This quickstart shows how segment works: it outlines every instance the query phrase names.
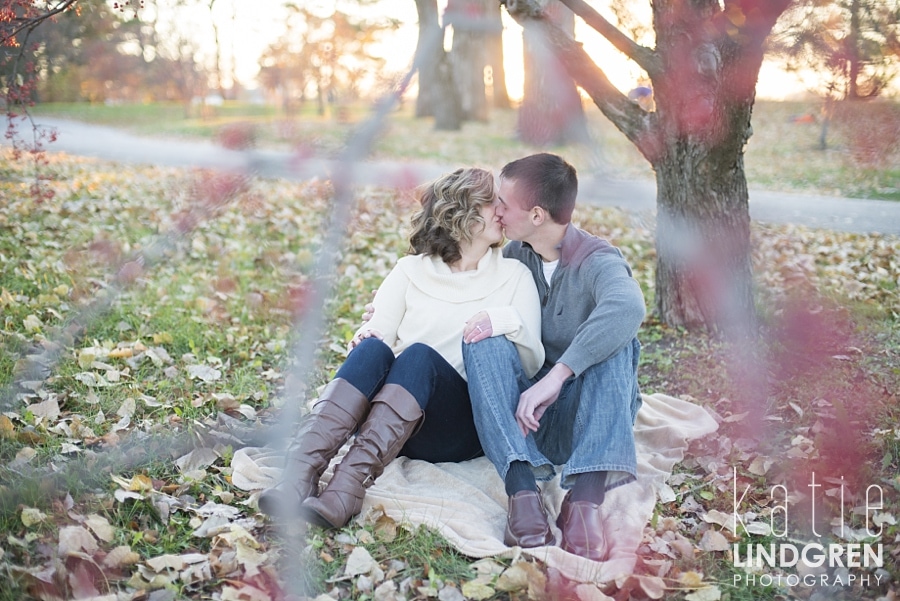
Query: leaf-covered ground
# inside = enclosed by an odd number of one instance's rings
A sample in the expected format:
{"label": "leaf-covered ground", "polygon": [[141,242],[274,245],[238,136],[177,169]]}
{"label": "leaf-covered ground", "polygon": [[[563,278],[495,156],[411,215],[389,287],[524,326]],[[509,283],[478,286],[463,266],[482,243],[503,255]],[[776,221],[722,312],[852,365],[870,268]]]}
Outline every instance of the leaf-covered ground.
{"label": "leaf-covered ground", "polygon": [[[370,515],[339,532],[301,531],[299,541],[257,513],[255,496],[234,484],[231,458],[241,445],[271,442],[258,439],[279,416],[288,372],[293,318],[310,309],[309,278],[333,191],[327,182],[288,183],[201,172],[128,167],[50,154],[43,184],[55,193],[49,200],[30,195],[31,166],[6,155],[0,166],[0,388],[3,405],[0,411],[0,599],[276,599],[299,593],[317,599],[619,599],[896,598],[900,441],[897,401],[900,367],[899,239],[754,224],[752,233],[763,337],[757,340],[723,341],[664,327],[649,316],[643,330],[642,389],[690,398],[716,413],[720,432],[693,445],[670,482],[644,535],[635,576],[599,586],[571,584],[534,561],[468,560],[426,529],[411,530],[380,515]],[[336,369],[365,302],[405,247],[405,226],[412,204],[406,192],[360,189],[336,277],[313,385],[323,384]],[[837,543],[882,543],[884,568],[828,568],[815,587],[786,579],[795,569],[735,567],[734,544],[811,540],[813,530]],[[575,220],[623,249],[649,300],[653,297],[653,216],[581,207]]]}

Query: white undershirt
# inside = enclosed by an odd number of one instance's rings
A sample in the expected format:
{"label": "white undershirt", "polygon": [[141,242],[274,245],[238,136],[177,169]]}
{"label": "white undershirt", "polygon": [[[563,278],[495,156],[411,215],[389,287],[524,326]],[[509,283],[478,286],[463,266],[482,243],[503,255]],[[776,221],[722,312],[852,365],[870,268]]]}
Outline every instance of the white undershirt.
{"label": "white undershirt", "polygon": [[546,281],[549,286],[553,274],[557,268],[559,263],[559,259],[552,261],[542,261],[543,273]]}

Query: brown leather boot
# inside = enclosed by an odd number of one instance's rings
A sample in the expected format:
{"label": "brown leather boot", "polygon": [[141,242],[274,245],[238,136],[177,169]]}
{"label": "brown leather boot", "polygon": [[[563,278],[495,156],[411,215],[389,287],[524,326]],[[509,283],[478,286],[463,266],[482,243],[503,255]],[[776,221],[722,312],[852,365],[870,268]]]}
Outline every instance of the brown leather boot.
{"label": "brown leather boot", "polygon": [[370,404],[366,396],[346,380],[337,378],[328,384],[313,407],[311,413],[304,417],[287,453],[284,474],[292,480],[283,479],[278,485],[263,492],[259,498],[259,509],[269,515],[283,517],[298,517],[300,513],[300,503],[318,492],[319,479],[331,460],[346,442],[369,412]]}
{"label": "brown leather boot", "polygon": [[361,510],[365,491],[383,471],[386,465],[395,458],[407,440],[414,434],[424,415],[417,401],[407,390],[396,384],[386,384],[373,400],[371,409],[367,419],[362,425],[351,448],[335,468],[333,477],[319,496],[307,498],[301,505],[303,516],[308,522],[327,528],[340,528],[347,524],[351,518]]}

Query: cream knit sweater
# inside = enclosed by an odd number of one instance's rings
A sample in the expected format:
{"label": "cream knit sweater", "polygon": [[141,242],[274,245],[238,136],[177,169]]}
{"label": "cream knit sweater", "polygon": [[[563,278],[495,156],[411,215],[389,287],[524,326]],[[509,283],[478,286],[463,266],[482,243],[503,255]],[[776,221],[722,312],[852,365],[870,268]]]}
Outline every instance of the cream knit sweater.
{"label": "cream knit sweater", "polygon": [[483,309],[490,317],[494,336],[504,335],[516,345],[526,374],[531,378],[544,363],[544,350],[540,340],[541,316],[538,294],[530,271],[518,260],[504,258],[500,249],[495,248],[490,250],[478,261],[477,270],[453,273],[448,265],[436,256],[417,255],[402,257],[380,286],[373,302],[375,309],[372,319],[361,328],[360,332],[372,329],[380,331],[396,356],[412,344],[418,342],[429,345],[438,352],[465,378],[465,372],[462,355],[462,333],[466,321]]}

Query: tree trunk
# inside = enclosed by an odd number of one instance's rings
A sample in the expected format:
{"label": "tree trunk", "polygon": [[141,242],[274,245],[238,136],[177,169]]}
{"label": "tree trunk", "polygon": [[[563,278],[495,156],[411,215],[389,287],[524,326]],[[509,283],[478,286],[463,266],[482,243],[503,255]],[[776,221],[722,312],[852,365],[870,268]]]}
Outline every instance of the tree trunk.
{"label": "tree trunk", "polygon": [[851,100],[856,100],[860,98],[859,89],[859,82],[861,67],[861,62],[859,50],[859,40],[861,27],[860,20],[860,11],[861,9],[859,0],[851,0],[850,5],[850,30],[846,39],[846,49],[848,65],[848,83],[847,98]]}
{"label": "tree trunk", "polygon": [[453,41],[450,55],[455,81],[459,96],[463,120],[488,121],[488,106],[486,94],[484,71],[488,58],[487,53],[488,29],[487,24],[488,12],[484,0],[450,0],[445,15],[445,24],[453,26]]}
{"label": "tree trunk", "polygon": [[443,33],[438,18],[437,0],[416,0],[419,25],[416,53],[418,61],[418,91],[415,108],[415,118],[435,116],[435,103],[439,100],[438,95],[439,91],[438,68],[444,54],[443,43]]}
{"label": "tree trunk", "polygon": [[744,332],[753,321],[752,269],[750,259],[748,194],[742,156],[731,167],[721,162],[713,169],[704,165],[705,150],[695,145],[679,144],[679,150],[656,164],[657,181],[656,282],[656,310],[666,324],[691,328],[704,327],[726,333]]}
{"label": "tree trunk", "polygon": [[436,71],[437,79],[435,90],[436,94],[434,105],[435,129],[441,131],[455,131],[461,129],[463,118],[458,90],[455,84],[453,67],[448,56],[442,52]]}
{"label": "tree trunk", "polygon": [[[563,63],[547,42],[542,32],[526,26],[523,31],[524,85],[522,105],[519,110],[517,128],[519,136],[524,142],[545,147],[585,141],[586,121],[580,96]],[[574,35],[574,14],[556,0],[550,0],[545,13],[548,20],[570,35]]]}
{"label": "tree trunk", "polygon": [[500,5],[496,2],[489,2],[489,12],[488,17],[491,23],[487,43],[487,62],[491,70],[491,86],[492,104],[494,108],[503,109],[510,109],[510,101],[506,81],[502,40],[503,28],[500,13]]}

